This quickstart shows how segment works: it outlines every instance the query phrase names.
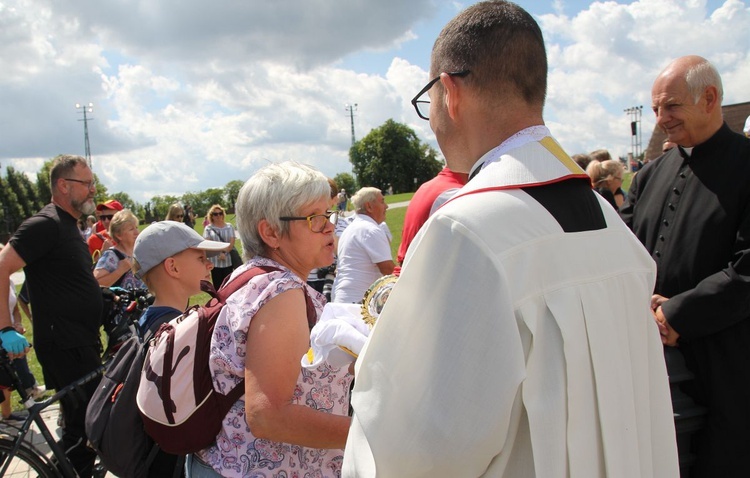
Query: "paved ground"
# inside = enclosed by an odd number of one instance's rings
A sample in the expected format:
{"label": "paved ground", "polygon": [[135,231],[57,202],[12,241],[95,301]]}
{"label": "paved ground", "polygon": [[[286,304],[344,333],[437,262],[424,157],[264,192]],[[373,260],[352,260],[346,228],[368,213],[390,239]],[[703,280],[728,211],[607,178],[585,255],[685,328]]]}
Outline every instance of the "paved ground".
{"label": "paved ground", "polygon": [[[55,437],[61,438],[61,429],[58,425],[59,409],[59,403],[55,403],[43,411],[41,415],[46,425]],[[38,450],[50,457],[52,456],[50,449],[36,425],[32,425],[26,440],[31,442]],[[0,434],[6,434],[15,437],[18,432],[17,428],[4,424],[0,421]],[[107,473],[105,478],[115,478],[115,474]],[[16,470],[16,474],[21,472],[23,470]],[[14,474],[9,476],[16,476]]]}
{"label": "paved ground", "polygon": [[400,202],[389,204],[389,208],[394,208],[407,207],[410,201],[403,201],[405,202]]}

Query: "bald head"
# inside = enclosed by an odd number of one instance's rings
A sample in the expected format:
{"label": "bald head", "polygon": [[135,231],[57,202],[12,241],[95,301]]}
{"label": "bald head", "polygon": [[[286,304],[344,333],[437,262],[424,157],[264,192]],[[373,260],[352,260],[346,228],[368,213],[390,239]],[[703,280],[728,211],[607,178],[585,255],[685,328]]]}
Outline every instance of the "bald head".
{"label": "bald head", "polygon": [[721,126],[723,122],[721,107],[723,92],[720,76],[714,66],[702,57],[692,55],[679,58],[673,61],[657,76],[652,89],[652,108],[656,116],[657,125],[665,132],[669,141],[684,147],[692,147],[702,143],[712,136]]}

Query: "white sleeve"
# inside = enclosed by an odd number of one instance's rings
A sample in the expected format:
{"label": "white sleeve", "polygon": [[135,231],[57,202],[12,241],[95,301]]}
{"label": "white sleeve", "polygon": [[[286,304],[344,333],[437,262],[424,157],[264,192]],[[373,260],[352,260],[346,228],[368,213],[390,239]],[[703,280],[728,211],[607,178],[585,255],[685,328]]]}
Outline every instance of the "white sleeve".
{"label": "white sleeve", "polygon": [[373,264],[374,264],[393,259],[390,247],[390,242],[384,230],[380,226],[376,226],[361,243],[367,255]]}
{"label": "white sleeve", "polygon": [[355,411],[346,446],[342,477],[390,476],[479,476],[503,449],[516,415],[512,410],[518,406],[520,385],[524,377],[524,354],[507,287],[508,279],[493,261],[491,251],[460,224],[442,216],[430,222],[407,263],[356,365],[356,379],[352,402]]}

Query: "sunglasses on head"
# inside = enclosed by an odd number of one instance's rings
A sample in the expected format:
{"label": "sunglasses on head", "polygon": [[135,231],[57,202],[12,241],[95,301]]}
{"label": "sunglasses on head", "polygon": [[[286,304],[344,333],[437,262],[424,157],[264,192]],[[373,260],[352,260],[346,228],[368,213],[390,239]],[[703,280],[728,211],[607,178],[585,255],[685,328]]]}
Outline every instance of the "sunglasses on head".
{"label": "sunglasses on head", "polygon": [[211,215],[214,216],[223,216],[224,214],[224,212],[220,211],[216,212],[212,212]]}
{"label": "sunglasses on head", "polygon": [[113,215],[101,215],[99,216],[101,220],[111,220],[113,217]]}

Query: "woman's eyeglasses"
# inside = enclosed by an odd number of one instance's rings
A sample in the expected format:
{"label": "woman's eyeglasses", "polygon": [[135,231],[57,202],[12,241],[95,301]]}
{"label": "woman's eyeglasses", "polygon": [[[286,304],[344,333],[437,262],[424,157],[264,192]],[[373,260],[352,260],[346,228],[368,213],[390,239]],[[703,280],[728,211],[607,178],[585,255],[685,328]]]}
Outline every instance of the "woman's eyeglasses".
{"label": "woman's eyeglasses", "polygon": [[224,212],[220,211],[216,212],[212,212],[211,215],[215,217],[219,216],[223,216],[224,214]]}
{"label": "woman's eyeglasses", "polygon": [[338,212],[334,211],[327,211],[323,214],[316,214],[308,216],[287,216],[279,217],[279,220],[284,221],[290,221],[307,220],[309,228],[312,232],[319,233],[323,232],[328,224],[331,223],[336,224],[338,216]]}

